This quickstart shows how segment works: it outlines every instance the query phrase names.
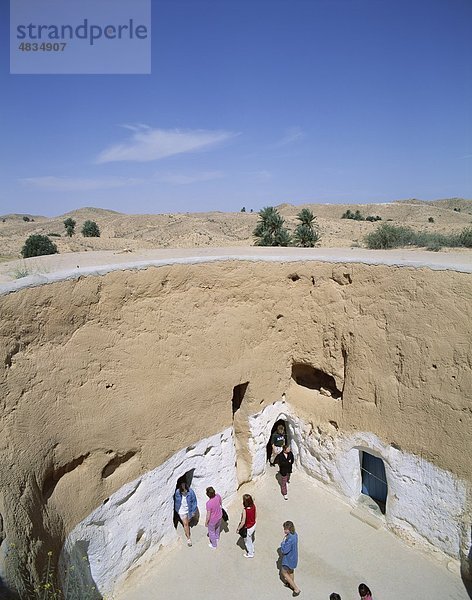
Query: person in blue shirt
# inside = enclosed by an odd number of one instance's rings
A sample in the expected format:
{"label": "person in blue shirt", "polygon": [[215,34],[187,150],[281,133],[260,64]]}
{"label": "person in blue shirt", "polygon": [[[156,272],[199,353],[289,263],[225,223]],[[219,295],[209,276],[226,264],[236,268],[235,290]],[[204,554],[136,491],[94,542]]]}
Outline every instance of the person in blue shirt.
{"label": "person in blue shirt", "polygon": [[298,564],[298,536],[295,530],[294,524],[290,521],[283,522],[283,527],[285,536],[280,546],[280,550],[282,554],[282,565],[281,574],[286,586],[292,588],[294,597],[298,596],[301,592],[296,583],[294,577],[294,572]]}
{"label": "person in blue shirt", "polygon": [[174,508],[176,513],[178,514],[183,526],[188,546],[192,546],[192,543],[190,535],[190,520],[196,515],[197,509],[197,501],[195,493],[192,489],[188,487],[187,483],[183,480],[179,485],[174,495]]}

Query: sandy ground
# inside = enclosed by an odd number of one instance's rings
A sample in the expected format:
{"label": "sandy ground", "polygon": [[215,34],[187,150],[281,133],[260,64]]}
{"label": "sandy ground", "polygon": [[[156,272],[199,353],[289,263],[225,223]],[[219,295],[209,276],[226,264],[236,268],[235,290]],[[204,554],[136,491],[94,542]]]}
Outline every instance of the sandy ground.
{"label": "sandy ground", "polygon": [[[457,564],[409,547],[382,526],[378,530],[351,514],[352,508],[321,485],[301,473],[295,473],[289,486],[289,501],[283,500],[274,476],[274,468],[265,477],[240,489],[236,499],[227,507],[230,518],[228,533],[223,532],[218,550],[209,549],[202,520],[192,531],[193,547],[186,547],[182,530],[179,525],[180,541],[173,549],[163,551],[149,564],[134,571],[115,596],[115,600],[180,600],[189,596],[192,600],[235,599],[268,600],[292,598],[291,592],[283,586],[278,577],[277,549],[283,536],[282,523],[286,520],[294,521],[299,537],[299,566],[296,571],[296,579],[302,591],[300,598],[315,600],[328,600],[330,592],[336,591],[345,600],[358,599],[357,586],[362,581],[370,586],[375,600],[397,600],[401,598],[421,600],[467,600],[469,596],[459,576]],[[235,530],[239,521],[242,493],[253,493],[258,511],[255,559],[244,559]],[[368,509],[362,509],[361,514],[372,520]]]}
{"label": "sandy ground", "polygon": [[472,273],[472,252],[430,252],[418,250],[370,250],[358,248],[318,248],[312,249],[290,248],[279,248],[236,247],[228,248],[155,249],[121,253],[123,252],[104,251],[58,254],[6,262],[0,264],[0,293],[60,280],[74,278],[85,275],[103,274],[114,270],[137,269],[175,263],[198,263],[223,260],[244,260],[255,261],[265,260],[273,262],[308,261],[306,260],[328,262],[398,265],[420,268],[426,267],[438,270],[452,270]]}

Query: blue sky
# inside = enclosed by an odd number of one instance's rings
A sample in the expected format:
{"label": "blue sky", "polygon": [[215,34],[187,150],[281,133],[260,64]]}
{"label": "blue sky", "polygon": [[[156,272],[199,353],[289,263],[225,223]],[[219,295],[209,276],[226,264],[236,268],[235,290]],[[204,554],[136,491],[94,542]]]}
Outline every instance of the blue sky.
{"label": "blue sky", "polygon": [[0,2],[0,213],[18,212],[53,216],[83,206],[95,206],[130,213],[178,212],[215,210],[234,211],[282,203],[329,202],[383,202],[403,198],[431,199],[456,196],[472,197],[472,1],[461,0],[152,0],[152,75],[9,75],[9,15],[7,2]]}

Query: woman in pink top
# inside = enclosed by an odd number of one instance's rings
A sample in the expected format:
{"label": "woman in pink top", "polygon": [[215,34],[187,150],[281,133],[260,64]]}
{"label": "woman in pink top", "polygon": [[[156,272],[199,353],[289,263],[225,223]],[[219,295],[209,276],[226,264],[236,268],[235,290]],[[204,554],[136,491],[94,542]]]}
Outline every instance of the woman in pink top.
{"label": "woman in pink top", "polygon": [[220,524],[222,517],[222,503],[221,496],[215,493],[214,487],[207,487],[206,492],[209,499],[206,504],[206,509],[207,511],[205,525],[208,529],[209,543],[209,548],[216,549],[220,534]]}

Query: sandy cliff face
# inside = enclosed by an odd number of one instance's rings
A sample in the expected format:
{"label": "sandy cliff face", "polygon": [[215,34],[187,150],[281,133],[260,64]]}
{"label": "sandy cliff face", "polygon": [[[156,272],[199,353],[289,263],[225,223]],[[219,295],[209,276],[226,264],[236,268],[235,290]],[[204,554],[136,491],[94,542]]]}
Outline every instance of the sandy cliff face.
{"label": "sandy cliff face", "polygon": [[274,264],[231,261],[212,264],[167,266],[83,278],[22,290],[1,297],[2,409],[0,442],[2,450],[0,504],[6,541],[26,542],[34,552],[51,547],[58,550],[68,533],[124,485],[159,467],[183,448],[233,427],[232,397],[235,385],[249,383],[235,421],[238,481],[248,480],[252,472],[249,417],[285,395],[303,422],[334,427],[346,436],[368,431],[381,443],[425,460],[469,485],[464,507],[464,523],[470,518],[470,476],[472,465],[469,436],[472,425],[471,333],[472,291],[470,274],[398,267],[310,263]]}

